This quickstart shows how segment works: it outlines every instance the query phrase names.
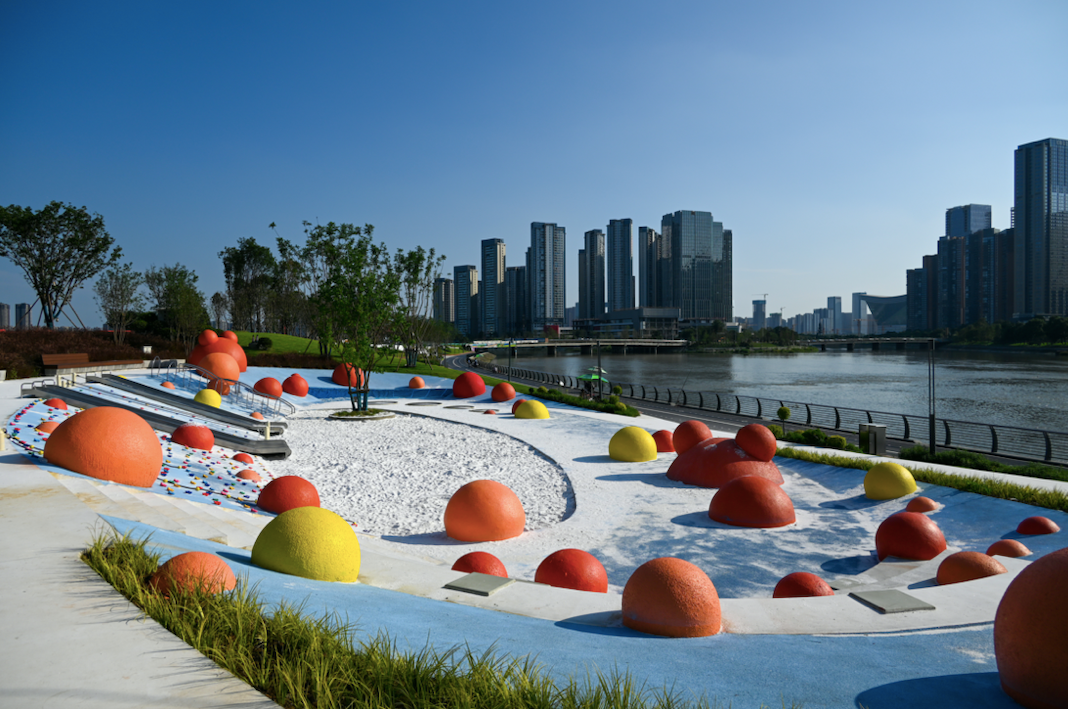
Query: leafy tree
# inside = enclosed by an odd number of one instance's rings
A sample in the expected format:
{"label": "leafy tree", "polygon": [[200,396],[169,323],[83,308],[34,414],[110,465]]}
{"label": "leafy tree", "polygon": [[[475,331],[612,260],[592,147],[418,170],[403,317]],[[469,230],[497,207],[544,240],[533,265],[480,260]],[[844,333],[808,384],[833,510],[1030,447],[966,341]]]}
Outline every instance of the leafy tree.
{"label": "leafy tree", "polygon": [[400,339],[405,347],[406,367],[415,367],[432,323],[430,313],[432,302],[434,279],[440,275],[440,269],[446,258],[444,255],[436,256],[434,248],[427,252],[421,246],[407,252],[398,249],[394,259],[394,268],[400,278]]}
{"label": "leafy tree", "polygon": [[263,322],[275,266],[275,258],[269,248],[260,244],[253,238],[238,239],[238,247],[227,247],[218,253],[223,262],[224,273],[232,318],[234,327],[248,330],[259,333],[263,328]]}
{"label": "leafy tree", "polygon": [[1053,316],[1045,323],[1045,332],[1047,341],[1052,344],[1062,343],[1068,341],[1068,318],[1061,316]]}
{"label": "leafy tree", "polygon": [[139,290],[144,281],[143,275],[133,270],[131,264],[127,263],[120,266],[112,266],[102,273],[94,285],[96,300],[104,315],[106,322],[112,326],[115,343],[123,343],[128,325],[137,317],[137,311],[144,309],[144,299]]}
{"label": "leafy tree", "polygon": [[214,321],[216,328],[222,329],[222,323],[229,308],[229,304],[228,300],[224,294],[219,291],[212,295],[210,301],[211,313],[214,317]]}
{"label": "leafy tree", "polygon": [[194,340],[199,332],[210,324],[202,293],[195,287],[199,277],[192,271],[180,264],[158,268],[152,267],[145,272],[145,282],[160,318],[172,340],[179,341],[188,349],[192,349]]}
{"label": "leafy tree", "polygon": [[298,328],[304,332],[309,321],[308,300],[302,289],[308,278],[306,267],[302,260],[300,250],[287,240],[280,237],[277,240],[278,258],[275,260],[271,275],[271,285],[268,298],[268,326],[272,331],[289,334]]}
{"label": "leafy tree", "polygon": [[1024,324],[1022,330],[1020,331],[1021,341],[1036,345],[1042,344],[1046,341],[1045,320],[1040,317],[1035,317]]}
{"label": "leafy tree", "polygon": [[14,205],[0,208],[0,256],[7,258],[20,267],[37,295],[47,328],[54,328],[59,315],[71,302],[74,292],[86,281],[119,261],[122,253],[120,246],[112,249],[113,239],[105,229],[103,218],[98,214],[90,215],[85,208],[53,201],[39,211]]}

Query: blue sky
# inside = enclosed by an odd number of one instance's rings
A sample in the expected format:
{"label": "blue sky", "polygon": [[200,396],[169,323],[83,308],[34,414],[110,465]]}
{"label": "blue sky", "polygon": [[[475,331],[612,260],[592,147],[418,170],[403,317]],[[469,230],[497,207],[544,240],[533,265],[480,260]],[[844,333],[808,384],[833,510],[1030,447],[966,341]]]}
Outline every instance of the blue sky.
{"label": "blue sky", "polygon": [[[197,271],[206,297],[224,287],[218,251],[245,236],[273,245],[272,221],[287,239],[302,241],[302,220],[375,224],[377,237],[394,247],[431,247],[447,255],[446,269],[478,261],[480,239],[504,238],[509,265],[521,265],[532,221],[553,221],[568,228],[568,306],[577,300],[577,255],[584,232],[625,216],[659,229],[661,215],[681,209],[707,210],[734,232],[734,314],[751,315],[751,301],[766,291],[769,311],[806,312],[856,291],[888,295],[905,293],[905,272],[935,250],[947,207],[970,203],[993,204],[994,227],[1009,227],[1015,146],[1049,137],[1068,138],[1068,4],[1060,1],[980,2],[535,3],[9,2],[0,3],[0,73],[5,99],[0,115],[0,203],[40,208],[53,199],[85,206],[104,217],[109,231],[136,269],[181,263]],[[34,295],[15,264],[0,258],[0,303],[33,302]],[[90,325],[101,320],[87,283],[74,305]]]}

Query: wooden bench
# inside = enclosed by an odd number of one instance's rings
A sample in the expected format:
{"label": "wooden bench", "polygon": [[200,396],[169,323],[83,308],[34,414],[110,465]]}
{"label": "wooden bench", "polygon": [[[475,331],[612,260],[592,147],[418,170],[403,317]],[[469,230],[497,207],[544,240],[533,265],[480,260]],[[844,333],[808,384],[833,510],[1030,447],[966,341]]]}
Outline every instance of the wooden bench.
{"label": "wooden bench", "polygon": [[118,368],[129,368],[135,366],[144,366],[144,360],[119,360],[90,362],[87,353],[76,353],[72,354],[42,354],[42,360],[46,375],[53,375],[59,373],[72,373],[86,371],[99,371],[103,369]]}

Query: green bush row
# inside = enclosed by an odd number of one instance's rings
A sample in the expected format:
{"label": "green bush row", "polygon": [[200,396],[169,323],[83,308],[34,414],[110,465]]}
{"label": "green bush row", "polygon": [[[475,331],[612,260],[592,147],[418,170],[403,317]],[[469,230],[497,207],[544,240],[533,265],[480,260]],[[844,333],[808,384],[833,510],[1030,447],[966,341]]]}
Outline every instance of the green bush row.
{"label": "green bush row", "polygon": [[972,469],[1068,482],[1068,470],[1034,463],[1022,465],[1011,465],[999,463],[975,452],[959,450],[947,450],[931,454],[927,446],[919,445],[900,450],[899,457],[906,460],[947,465]]}
{"label": "green bush row", "polygon": [[810,429],[799,431],[794,431],[784,434],[781,425],[766,425],[777,439],[804,445],[842,450],[859,453],[864,452],[858,447],[848,443],[844,436],[834,435],[828,436],[825,432],[819,429]]}
{"label": "green bush row", "polygon": [[540,386],[536,389],[531,388],[531,394],[546,399],[575,406],[604,412],[632,417],[640,416],[640,411],[619,400],[619,396],[614,394],[603,401],[587,400],[578,396],[567,394],[555,389]]}

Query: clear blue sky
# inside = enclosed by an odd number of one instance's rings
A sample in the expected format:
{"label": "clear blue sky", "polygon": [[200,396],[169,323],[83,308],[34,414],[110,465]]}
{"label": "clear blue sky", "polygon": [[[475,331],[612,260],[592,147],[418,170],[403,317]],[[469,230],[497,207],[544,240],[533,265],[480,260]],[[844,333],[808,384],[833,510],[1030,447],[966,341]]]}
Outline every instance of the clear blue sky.
{"label": "clear blue sky", "polygon": [[[766,291],[769,311],[806,312],[858,290],[888,296],[905,292],[905,272],[935,250],[947,207],[970,203],[993,204],[994,227],[1009,227],[1015,146],[1049,137],[1068,138],[1068,2],[614,2],[464,3],[120,2],[7,2],[0,5],[0,203],[40,208],[53,199],[98,211],[136,269],[181,263],[196,270],[206,297],[224,287],[218,250],[248,236],[273,245],[272,221],[286,238],[302,241],[301,220],[375,224],[377,236],[394,247],[430,247],[448,256],[446,267],[478,262],[480,239],[503,238],[510,265],[521,265],[532,221],[553,221],[568,228],[568,306],[577,299],[577,254],[584,232],[625,216],[659,229],[661,215],[680,209],[708,210],[734,232],[734,313],[751,315],[751,299]],[[32,302],[35,296],[14,264],[0,258],[0,303]],[[101,321],[88,283],[74,305],[90,325]]]}

